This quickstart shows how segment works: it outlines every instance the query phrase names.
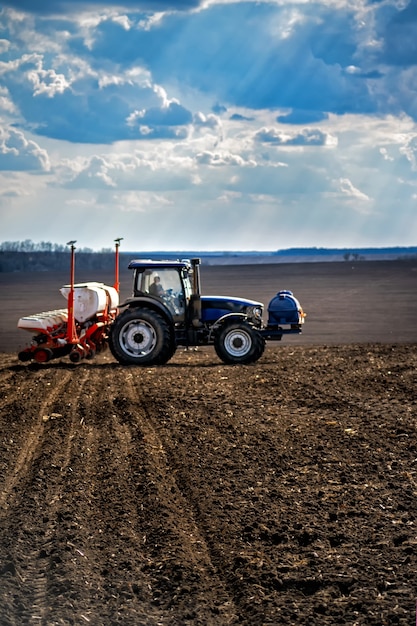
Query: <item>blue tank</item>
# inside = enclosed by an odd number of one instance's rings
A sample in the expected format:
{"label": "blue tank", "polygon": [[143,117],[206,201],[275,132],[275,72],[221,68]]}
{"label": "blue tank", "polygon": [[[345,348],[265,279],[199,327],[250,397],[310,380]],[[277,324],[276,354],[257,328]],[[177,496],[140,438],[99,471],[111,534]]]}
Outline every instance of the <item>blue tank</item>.
{"label": "blue tank", "polygon": [[291,291],[287,290],[283,290],[278,292],[276,296],[270,301],[268,308],[268,326],[287,324],[297,324],[301,323],[302,315],[302,309],[300,304]]}

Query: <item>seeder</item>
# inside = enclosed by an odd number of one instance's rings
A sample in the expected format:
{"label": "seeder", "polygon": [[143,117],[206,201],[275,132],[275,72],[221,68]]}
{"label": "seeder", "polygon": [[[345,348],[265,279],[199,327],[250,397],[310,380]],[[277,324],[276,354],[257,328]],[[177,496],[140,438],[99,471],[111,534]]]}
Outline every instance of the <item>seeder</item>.
{"label": "seeder", "polygon": [[121,238],[117,238],[115,242],[115,282],[112,287],[98,282],[90,282],[74,284],[75,264],[75,241],[68,242],[71,253],[70,284],[62,287],[60,291],[67,301],[67,307],[31,315],[19,319],[17,327],[32,333],[32,343],[18,354],[20,361],[28,361],[33,360],[39,363],[45,363],[53,359],[69,355],[69,359],[75,364],[85,358],[90,359],[107,347],[109,329],[118,314],[119,300],[119,249]]}

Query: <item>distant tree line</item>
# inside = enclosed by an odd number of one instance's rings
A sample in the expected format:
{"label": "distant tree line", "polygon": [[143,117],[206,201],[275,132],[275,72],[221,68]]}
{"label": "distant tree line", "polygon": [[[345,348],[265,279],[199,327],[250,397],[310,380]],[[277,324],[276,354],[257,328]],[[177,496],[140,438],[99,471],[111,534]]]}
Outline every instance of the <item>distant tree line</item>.
{"label": "distant tree line", "polygon": [[[68,271],[70,264],[70,248],[65,245],[42,241],[37,243],[30,240],[22,241],[7,241],[0,243],[0,272],[33,271],[43,271],[60,270]],[[114,268],[114,252],[109,248],[95,253],[91,248],[76,248],[76,265],[78,269],[94,270],[98,269],[105,270]]]}
{"label": "distant tree line", "polygon": [[[29,239],[22,241],[5,241],[0,243],[0,251],[7,252],[69,252],[69,247],[66,245],[43,241],[39,242],[34,242]],[[90,248],[86,247],[78,248],[77,246],[77,251],[85,253],[96,253]],[[111,252],[111,248],[104,248],[98,253],[106,253]]]}
{"label": "distant tree line", "polygon": [[[213,252],[186,251],[166,252],[160,251],[146,252],[147,258],[155,258],[170,259],[200,257],[206,258],[217,257],[226,257],[233,259],[242,256],[248,257],[265,256],[279,256],[291,262],[291,257],[300,256],[312,259],[324,256],[330,259],[336,256],[345,261],[363,261],[389,254],[390,258],[403,259],[417,258],[417,247],[407,247],[344,249],[316,248],[291,248],[267,253],[254,251],[246,252],[217,251]],[[70,264],[70,246],[45,241],[37,242],[27,239],[23,241],[8,241],[0,242],[0,272],[33,271],[68,271]],[[114,269],[114,248],[103,248],[99,251],[94,251],[89,247],[76,247],[76,268],[83,270],[102,270],[106,271]],[[132,258],[136,258],[141,254],[120,250],[120,267],[126,267]]]}
{"label": "distant tree line", "polygon": [[386,247],[374,248],[376,247],[347,249],[345,248],[321,248],[313,247],[309,248],[303,247],[278,250],[273,253],[274,256],[329,256],[342,255],[345,261],[354,260],[365,260],[365,258],[374,255],[396,255],[400,258],[405,255],[415,257],[417,254],[417,246],[410,246],[406,247],[400,246],[395,247]]}
{"label": "distant tree line", "polygon": [[344,253],[343,257],[345,261],[352,261],[365,260],[365,258],[364,256],[357,253],[345,252],[347,253]]}

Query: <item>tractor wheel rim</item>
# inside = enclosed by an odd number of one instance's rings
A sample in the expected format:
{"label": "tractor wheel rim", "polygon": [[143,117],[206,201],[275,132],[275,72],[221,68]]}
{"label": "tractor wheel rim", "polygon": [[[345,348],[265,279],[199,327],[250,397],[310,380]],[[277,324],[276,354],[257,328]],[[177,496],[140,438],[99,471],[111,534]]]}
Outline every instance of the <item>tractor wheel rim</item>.
{"label": "tractor wheel rim", "polygon": [[246,332],[242,330],[235,330],[226,335],[225,342],[225,347],[228,353],[234,357],[238,357],[245,356],[250,350],[252,345],[252,341],[250,335]]}
{"label": "tractor wheel rim", "polygon": [[145,356],[151,353],[155,348],[157,341],[157,337],[154,328],[146,322],[142,320],[139,321],[135,320],[126,324],[122,329],[120,334],[121,346],[127,354],[137,356]]}

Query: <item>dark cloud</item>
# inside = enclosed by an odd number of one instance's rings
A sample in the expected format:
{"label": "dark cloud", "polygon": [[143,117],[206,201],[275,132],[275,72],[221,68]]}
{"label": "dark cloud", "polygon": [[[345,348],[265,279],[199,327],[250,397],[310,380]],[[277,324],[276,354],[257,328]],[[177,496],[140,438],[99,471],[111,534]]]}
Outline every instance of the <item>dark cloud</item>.
{"label": "dark cloud", "polygon": [[405,9],[395,14],[387,24],[383,32],[383,44],[382,61],[390,65],[409,66],[417,65],[417,0],[411,0]]}
{"label": "dark cloud", "polygon": [[356,78],[371,79],[376,80],[380,79],[384,77],[384,73],[379,70],[374,69],[376,70],[371,70],[367,72],[363,72],[361,71],[353,73]]}
{"label": "dark cloud", "polygon": [[277,122],[288,124],[301,124],[316,123],[328,119],[328,114],[324,112],[320,111],[303,110],[299,109],[295,109],[286,115],[281,115],[276,118]]}
{"label": "dark cloud", "polygon": [[212,111],[217,114],[220,115],[227,112],[227,107],[218,103],[217,103],[212,107]]}
{"label": "dark cloud", "polygon": [[342,67],[352,64],[358,44],[356,30],[354,24],[353,13],[349,14],[343,11],[339,11],[338,15],[330,19],[325,15],[324,24],[316,25],[309,28],[309,35],[308,39],[311,50],[314,57],[323,60],[327,65],[338,64]]}
{"label": "dark cloud", "polygon": [[245,115],[235,113],[230,116],[230,120],[233,121],[253,121],[254,118],[253,117],[243,116]]}

